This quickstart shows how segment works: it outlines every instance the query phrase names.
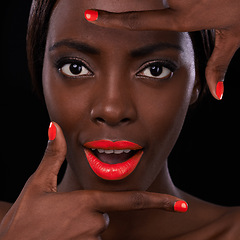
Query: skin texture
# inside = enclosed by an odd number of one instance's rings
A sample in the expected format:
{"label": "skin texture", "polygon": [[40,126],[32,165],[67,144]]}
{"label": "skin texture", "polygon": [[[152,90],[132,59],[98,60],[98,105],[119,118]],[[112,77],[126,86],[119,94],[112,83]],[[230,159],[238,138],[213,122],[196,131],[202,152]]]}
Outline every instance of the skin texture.
{"label": "skin texture", "polygon": [[137,30],[158,30],[181,31],[196,31],[204,29],[215,29],[215,47],[206,69],[206,77],[209,88],[213,96],[218,100],[219,99],[216,93],[216,86],[219,81],[223,81],[229,64],[233,56],[240,46],[240,27],[239,14],[240,2],[236,0],[230,2],[222,0],[221,1],[217,0],[206,1],[202,0],[185,1],[171,0],[163,1],[163,9],[152,11],[139,11],[135,10],[127,13],[114,14],[103,11],[98,12],[98,20],[91,22],[101,26]]}
{"label": "skin texture", "polygon": [[[65,135],[68,145],[68,153],[67,157],[71,170],[76,178],[75,184],[78,190],[80,182],[84,189],[96,188],[102,190],[147,190],[161,170],[166,171],[166,160],[180,132],[192,96],[195,83],[195,71],[193,49],[188,34],[160,32],[132,32],[121,30],[103,29],[90,24],[83,18],[85,10],[88,6],[83,6],[74,14],[72,6],[65,5],[64,1],[59,3],[52,16],[46,48],[43,72],[43,87],[46,102],[51,119],[59,123],[64,130]],[[144,154],[137,170],[125,181],[113,184],[97,178],[88,167],[87,161],[76,161],[76,159],[85,159],[82,145],[87,142],[99,139],[124,140],[135,142],[144,148]],[[64,78],[53,64],[63,55],[84,59],[87,64],[93,72],[93,76],[87,76],[77,79]],[[160,59],[168,59],[177,65],[178,70],[171,79],[162,82],[152,78],[141,77],[137,74],[145,63]],[[99,51],[99,54],[84,54],[66,46],[52,47],[67,38],[77,42],[88,43]],[[159,44],[159,42],[168,43],[181,47],[184,51],[173,48],[168,48],[163,51],[156,51],[143,57],[132,57],[130,53],[144,47]],[[62,19],[67,24],[61,25],[57,24]],[[71,11],[72,18],[68,19]],[[153,114],[148,114],[150,109]]]}
{"label": "skin texture", "polygon": [[[192,43],[188,33],[160,31],[130,31],[126,29],[115,29],[92,25],[84,19],[84,10],[93,8],[116,12],[138,10],[151,10],[162,8],[161,4],[151,1],[127,1],[123,2],[106,0],[102,1],[77,0],[60,0],[53,11],[48,32],[43,71],[43,82],[44,94],[48,110],[56,128],[56,137],[51,137],[41,164],[26,184],[21,194],[0,225],[0,239],[100,239],[144,239],[196,239],[236,239],[239,235],[239,209],[216,206],[197,199],[181,191],[174,186],[168,173],[167,158],[179,134],[189,106],[197,100],[198,92],[201,87],[195,72],[194,55]],[[84,143],[100,139],[133,141],[145,149],[139,165],[131,175],[120,181],[106,181],[96,176],[89,167],[83,148]],[[176,65],[169,78],[161,80],[143,75],[145,64],[153,61],[160,61],[165,64]],[[80,58],[88,69],[83,76],[71,78],[63,74],[63,66],[74,60],[75,64]],[[174,212],[173,205],[182,198],[189,203],[189,212],[182,214]],[[66,156],[68,163],[67,170],[62,183],[57,187],[57,173]],[[155,45],[161,43],[161,48],[144,55],[136,54],[136,49]],[[79,50],[79,42],[90,45],[92,51]]]}

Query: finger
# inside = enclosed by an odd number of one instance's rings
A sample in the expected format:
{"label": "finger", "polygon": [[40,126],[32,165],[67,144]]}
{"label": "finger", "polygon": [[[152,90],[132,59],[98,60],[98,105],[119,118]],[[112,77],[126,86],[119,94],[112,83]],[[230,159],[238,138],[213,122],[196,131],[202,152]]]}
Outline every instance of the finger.
{"label": "finger", "polygon": [[214,50],[208,62],[206,69],[206,78],[209,89],[214,98],[218,100],[222,99],[224,89],[223,84],[224,78],[231,60],[235,53],[239,47],[239,43],[240,43],[239,39],[233,35],[228,31],[218,30],[216,30],[216,37]]}
{"label": "finger", "polygon": [[60,127],[57,123],[53,122],[50,123],[48,134],[49,132],[49,139],[47,147],[43,158],[39,166],[34,175],[34,179],[38,181],[37,182],[41,184],[45,191],[56,192],[57,188],[57,176],[59,172],[61,166],[65,158],[67,151],[67,147],[65,139],[62,131]]}
{"label": "finger", "polygon": [[[186,27],[183,23],[183,21],[180,21],[180,16],[177,11],[167,8],[168,9],[145,11],[138,11],[118,13],[114,13],[101,10],[85,10],[85,18],[90,22],[103,27],[114,28],[126,29],[133,30],[162,30],[181,31],[185,31]],[[189,30],[196,30],[195,28]]]}
{"label": "finger", "polygon": [[150,192],[140,191],[130,191],[128,192],[94,192],[98,195],[94,199],[94,208],[100,212],[119,211],[139,210],[142,209],[159,209],[168,211],[187,212],[188,206],[186,202],[176,197],[169,195]]}
{"label": "finger", "polygon": [[[107,213],[103,213],[102,215],[101,213],[101,218],[99,218],[99,227],[98,227],[99,229],[97,233],[98,236],[102,234],[102,233],[106,231],[109,225],[110,221],[109,215]],[[96,227],[96,222],[95,225]]]}

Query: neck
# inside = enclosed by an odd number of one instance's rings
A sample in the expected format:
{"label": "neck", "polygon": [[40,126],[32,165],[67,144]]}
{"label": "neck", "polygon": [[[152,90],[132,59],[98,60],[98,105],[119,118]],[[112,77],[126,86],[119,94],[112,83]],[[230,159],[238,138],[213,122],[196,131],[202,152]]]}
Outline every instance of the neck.
{"label": "neck", "polygon": [[[168,194],[176,196],[181,197],[180,194],[179,190],[175,187],[173,183],[168,170],[167,161],[164,165],[156,178],[149,188],[146,191],[153,192]],[[68,163],[67,168],[65,174],[61,183],[59,184],[58,189],[59,192],[69,192],[77,190],[82,190],[83,188],[84,187],[80,186],[79,182],[75,176],[71,168]]]}
{"label": "neck", "polygon": [[168,194],[173,195],[179,197],[180,197],[180,192],[173,183],[171,177],[169,173],[167,161],[166,161],[163,167],[154,181],[151,185],[146,191],[153,192]]}
{"label": "neck", "polygon": [[[116,212],[112,212],[108,213],[110,217],[110,225],[107,231],[105,231],[101,238],[105,240],[112,239],[125,239],[131,235],[133,239],[150,239],[150,236],[156,237],[155,234],[157,228],[158,230],[159,224],[164,227],[162,229],[168,229],[168,225],[173,222],[172,214],[160,210],[152,209],[147,210],[137,211]],[[155,180],[147,190],[147,191],[168,194],[182,198],[181,197],[181,192],[174,185],[172,181],[168,170],[167,161],[166,162]],[[58,187],[58,192],[67,192],[84,189],[80,185],[75,176],[70,166],[68,165],[62,182]],[[168,232],[161,233],[167,236]]]}

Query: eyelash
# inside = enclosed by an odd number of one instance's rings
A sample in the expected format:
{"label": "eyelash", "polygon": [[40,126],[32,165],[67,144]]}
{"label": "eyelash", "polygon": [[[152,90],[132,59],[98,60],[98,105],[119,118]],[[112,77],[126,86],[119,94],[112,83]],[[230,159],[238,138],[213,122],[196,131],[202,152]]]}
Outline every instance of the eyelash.
{"label": "eyelash", "polygon": [[[148,78],[150,78],[156,80],[166,80],[172,77],[174,73],[178,68],[178,67],[174,62],[167,60],[153,60],[155,61],[148,62],[142,65],[136,75],[139,77]],[[153,76],[148,76],[141,74],[141,73],[145,71],[151,67],[155,67],[153,66],[161,67],[162,69],[161,75],[165,70],[169,71],[168,75],[165,77],[159,78],[161,77]]]}
{"label": "eyelash", "polygon": [[[141,66],[139,71],[137,72],[136,76],[146,78],[150,78],[156,80],[166,80],[172,77],[174,72],[178,69],[177,65],[171,61],[167,60],[156,60],[149,62],[149,61]],[[62,75],[69,78],[76,78],[81,77],[94,76],[94,74],[92,70],[90,70],[90,68],[87,63],[86,63],[82,60],[74,58],[64,57],[57,61],[56,60],[55,66]],[[163,68],[160,74],[161,76],[164,71],[168,73],[167,75],[161,78],[162,77],[154,76],[146,76],[147,72],[150,67],[155,67],[157,66],[159,68]],[[67,74],[63,72],[63,67],[69,64],[68,68],[70,68],[74,63],[76,68],[76,66],[81,66],[81,72],[78,74],[74,75],[73,73]],[[82,71],[82,67],[85,68],[85,72],[87,69],[87,74],[79,75]],[[151,71],[152,69],[148,72],[152,75],[153,75]],[[72,70],[68,69],[69,73]],[[141,74],[145,72],[145,75]]]}
{"label": "eyelash", "polygon": [[[87,63],[86,63],[82,60],[76,58],[72,58],[64,57],[57,61],[56,60],[55,66],[61,74],[65,76],[65,77],[72,78],[85,77],[90,76],[94,76],[93,72],[90,68]],[[63,67],[67,65],[69,65],[70,68],[71,66],[72,65],[74,65],[79,67],[80,65],[81,67],[81,73],[82,71],[82,67],[85,68],[85,72],[87,69],[88,73],[87,74],[79,75],[80,73],[75,76],[74,75],[72,72],[72,76],[63,72]],[[70,71],[70,69],[69,68],[69,73]]]}

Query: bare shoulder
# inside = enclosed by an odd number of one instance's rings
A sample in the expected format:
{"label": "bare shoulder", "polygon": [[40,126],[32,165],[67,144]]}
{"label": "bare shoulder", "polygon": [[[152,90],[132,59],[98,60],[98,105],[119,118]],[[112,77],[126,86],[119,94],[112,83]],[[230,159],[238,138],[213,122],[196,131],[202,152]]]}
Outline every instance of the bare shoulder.
{"label": "bare shoulder", "polygon": [[13,205],[11,203],[5,202],[0,201],[0,222],[1,222],[3,218],[11,207]]}
{"label": "bare shoulder", "polygon": [[232,240],[239,239],[240,233],[240,207],[223,207],[225,210],[224,214],[223,214],[209,225],[199,231],[205,231],[205,232],[209,238],[209,239],[230,239]]}
{"label": "bare shoulder", "polygon": [[221,222],[226,225],[226,227],[229,231],[229,235],[231,238],[229,239],[235,239],[239,238],[240,234],[240,207],[230,207],[224,216],[222,217]]}
{"label": "bare shoulder", "polygon": [[240,221],[240,206],[238,207],[229,207],[227,212],[227,216],[228,215],[234,218],[234,220],[238,221],[236,220]]}
{"label": "bare shoulder", "polygon": [[179,240],[193,239],[197,240],[208,239],[206,240],[213,239],[219,240],[226,239],[230,239],[232,240],[239,239],[240,233],[240,207],[229,207],[216,205],[212,203],[207,202],[184,193],[184,199],[188,201],[189,205],[189,218],[192,224],[195,222],[193,226],[192,231],[190,231],[183,236],[183,238],[176,238]]}

